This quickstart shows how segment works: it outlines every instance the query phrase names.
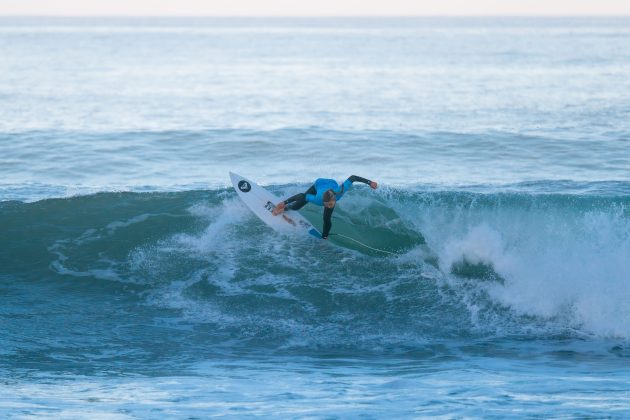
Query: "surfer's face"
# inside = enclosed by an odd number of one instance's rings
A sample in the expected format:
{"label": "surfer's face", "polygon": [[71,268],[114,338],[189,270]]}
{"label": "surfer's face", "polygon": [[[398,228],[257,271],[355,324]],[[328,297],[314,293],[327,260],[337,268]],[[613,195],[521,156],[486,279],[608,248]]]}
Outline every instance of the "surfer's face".
{"label": "surfer's face", "polygon": [[336,199],[334,198],[332,198],[332,199],[326,202],[324,202],[324,206],[328,208],[332,208],[334,207],[336,203]]}

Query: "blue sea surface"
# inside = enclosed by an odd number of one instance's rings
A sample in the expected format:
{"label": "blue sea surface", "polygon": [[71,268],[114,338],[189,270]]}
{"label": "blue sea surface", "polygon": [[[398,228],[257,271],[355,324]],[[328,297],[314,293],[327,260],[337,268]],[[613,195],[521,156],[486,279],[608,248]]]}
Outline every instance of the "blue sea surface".
{"label": "blue sea surface", "polygon": [[[202,418],[214,415],[294,418],[479,417],[586,417],[627,418],[630,414],[630,52],[630,18],[11,18],[0,18],[0,418]],[[353,173],[380,182],[377,191],[357,183],[336,206],[330,241],[282,236],[265,225],[240,201],[229,182],[229,170],[251,178],[283,198],[306,190],[317,177],[344,179]],[[301,212],[320,229],[322,210],[308,204]]]}

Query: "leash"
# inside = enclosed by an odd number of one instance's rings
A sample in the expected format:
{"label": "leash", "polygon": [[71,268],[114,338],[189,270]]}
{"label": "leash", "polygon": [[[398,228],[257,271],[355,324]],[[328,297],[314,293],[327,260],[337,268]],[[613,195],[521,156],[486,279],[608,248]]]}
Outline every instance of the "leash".
{"label": "leash", "polygon": [[335,233],[331,233],[330,236],[334,235],[337,236],[350,240],[368,249],[379,252],[391,255],[397,255],[396,253],[389,251],[376,248],[372,247],[361,242],[353,238],[340,234]]}

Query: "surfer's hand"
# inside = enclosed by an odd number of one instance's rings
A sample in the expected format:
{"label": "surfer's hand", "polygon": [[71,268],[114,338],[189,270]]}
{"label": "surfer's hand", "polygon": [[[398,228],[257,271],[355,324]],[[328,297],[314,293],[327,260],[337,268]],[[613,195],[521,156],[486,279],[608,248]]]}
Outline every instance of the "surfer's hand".
{"label": "surfer's hand", "polygon": [[276,216],[284,211],[285,206],[285,202],[281,202],[273,209],[272,213],[275,217]]}
{"label": "surfer's hand", "polygon": [[376,189],[378,187],[378,183],[374,181],[372,181],[370,182],[370,186],[372,189]]}

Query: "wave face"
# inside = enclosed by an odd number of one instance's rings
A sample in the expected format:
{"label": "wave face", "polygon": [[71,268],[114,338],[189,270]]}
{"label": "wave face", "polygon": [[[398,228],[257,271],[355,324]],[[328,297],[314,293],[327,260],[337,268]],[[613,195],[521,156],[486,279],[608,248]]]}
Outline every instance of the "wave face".
{"label": "wave face", "polygon": [[[413,351],[434,340],[517,337],[527,340],[554,337],[630,337],[630,313],[626,307],[630,296],[630,199],[627,195],[581,194],[482,193],[466,191],[383,190],[346,199],[335,212],[333,231],[352,228],[365,245],[389,246],[397,255],[376,254],[356,244],[353,249],[317,240],[281,237],[257,220],[231,190],[160,193],[108,193],[30,203],[10,202],[0,203],[2,266],[1,284],[8,320],[4,355],[27,367],[48,361],[59,349],[73,364],[85,362],[85,368],[99,369],[98,359],[111,366],[113,356],[117,362],[161,359],[184,362],[198,352],[303,351]],[[290,185],[275,189],[278,194],[293,193],[304,186]],[[62,370],[63,358],[54,365]]]}

